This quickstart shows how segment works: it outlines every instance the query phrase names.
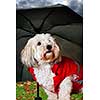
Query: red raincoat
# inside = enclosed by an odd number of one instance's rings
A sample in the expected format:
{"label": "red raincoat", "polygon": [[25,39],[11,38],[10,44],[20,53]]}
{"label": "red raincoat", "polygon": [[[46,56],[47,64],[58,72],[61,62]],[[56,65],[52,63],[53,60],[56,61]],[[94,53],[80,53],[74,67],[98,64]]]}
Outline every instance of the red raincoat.
{"label": "red raincoat", "polygon": [[[54,65],[51,70],[52,70],[52,72],[57,76],[53,77],[54,83],[54,88],[56,93],[60,92],[59,91],[59,86],[61,82],[66,78],[64,77],[67,77],[71,75],[73,76],[77,76],[77,77],[72,79],[73,85],[73,92],[77,92],[83,87],[82,83],[83,77],[83,67],[82,66],[77,64],[78,63],[74,63],[76,62],[66,57],[62,57],[62,61],[60,63],[54,64]],[[29,67],[28,70],[32,75],[34,81],[35,80],[36,82],[36,77],[35,76],[33,67]]]}

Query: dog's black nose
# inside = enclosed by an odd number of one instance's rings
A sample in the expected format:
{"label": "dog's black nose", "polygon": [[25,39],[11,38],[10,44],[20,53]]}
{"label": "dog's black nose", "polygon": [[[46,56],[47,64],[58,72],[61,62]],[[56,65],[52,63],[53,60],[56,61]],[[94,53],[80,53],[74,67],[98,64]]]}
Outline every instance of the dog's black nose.
{"label": "dog's black nose", "polygon": [[52,46],[51,45],[47,45],[47,49],[50,50],[52,49]]}

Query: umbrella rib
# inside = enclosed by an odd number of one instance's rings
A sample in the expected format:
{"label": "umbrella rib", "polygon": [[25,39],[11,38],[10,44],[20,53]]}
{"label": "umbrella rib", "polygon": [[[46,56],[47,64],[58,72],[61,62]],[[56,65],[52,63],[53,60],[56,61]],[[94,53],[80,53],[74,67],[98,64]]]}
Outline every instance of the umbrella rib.
{"label": "umbrella rib", "polygon": [[53,8],[45,17],[41,24],[39,28],[41,32],[41,28],[42,29],[44,24],[49,16],[54,10]]}
{"label": "umbrella rib", "polygon": [[[74,43],[74,41],[71,40],[60,35],[56,34],[51,33],[53,34],[51,35],[55,35],[66,40],[71,42]],[[35,34],[34,35],[32,34],[28,35],[23,35],[17,38],[17,40],[18,40],[22,38],[29,37],[33,37]],[[16,27],[19,28],[25,31],[32,33],[33,32],[21,27]],[[76,43],[76,41],[75,43],[81,47],[82,47],[80,43]],[[59,24],[58,26],[60,26]]]}
{"label": "umbrella rib", "polygon": [[71,40],[71,39],[66,38],[63,36],[57,34],[53,34],[51,35],[55,35],[59,37],[68,41],[72,43],[74,43],[81,47],[83,46],[79,43],[75,43],[77,42]]}
{"label": "umbrella rib", "polygon": [[22,38],[31,37],[35,36],[31,34],[32,35],[23,35],[17,38],[16,40],[18,40]]}
{"label": "umbrella rib", "polygon": [[17,26],[17,28],[21,29],[30,33],[33,33],[33,31],[31,31],[22,27]]}
{"label": "umbrella rib", "polygon": [[[32,37],[36,34],[29,34],[27,35],[23,35],[17,38],[16,40],[18,40],[22,38],[31,37]],[[32,33],[32,31],[30,31],[21,27],[16,27],[20,29],[21,29],[30,33]]]}
{"label": "umbrella rib", "polygon": [[46,29],[42,31],[46,31],[50,30],[55,27],[65,25],[71,25],[73,23],[70,23],[66,24],[57,24],[53,25],[47,29]]}
{"label": "umbrella rib", "polygon": [[27,18],[29,17],[24,16],[26,15],[20,14],[22,16],[28,21],[34,30],[36,30],[36,28],[33,23],[32,23],[30,19]]}

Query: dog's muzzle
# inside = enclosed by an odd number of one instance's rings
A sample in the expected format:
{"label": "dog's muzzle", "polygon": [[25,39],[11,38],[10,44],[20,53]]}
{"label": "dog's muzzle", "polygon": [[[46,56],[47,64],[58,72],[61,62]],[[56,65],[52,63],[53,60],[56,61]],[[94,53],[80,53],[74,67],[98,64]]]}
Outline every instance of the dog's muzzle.
{"label": "dog's muzzle", "polygon": [[45,52],[44,55],[43,60],[53,60],[55,56],[53,51],[49,50]]}

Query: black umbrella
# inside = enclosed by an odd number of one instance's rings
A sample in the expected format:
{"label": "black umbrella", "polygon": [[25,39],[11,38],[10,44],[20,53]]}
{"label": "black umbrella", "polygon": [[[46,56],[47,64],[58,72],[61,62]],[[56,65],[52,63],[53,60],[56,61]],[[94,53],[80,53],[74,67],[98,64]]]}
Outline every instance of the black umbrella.
{"label": "black umbrella", "polygon": [[[51,35],[53,35],[58,39],[58,43],[60,41],[63,53],[62,51],[62,53],[74,59],[80,63],[82,63],[82,40],[83,42],[82,38],[83,18],[72,10],[66,6],[60,5],[55,5],[57,6],[45,7],[43,8],[19,9],[16,11],[16,31],[17,47],[17,57],[17,71],[16,76],[21,76],[16,78],[18,82],[19,81],[22,80],[23,69],[24,68],[19,66],[24,66],[21,64],[20,57],[20,53],[22,49],[23,49],[29,38],[33,37],[34,35],[38,33],[38,34],[43,33],[51,33]],[[28,77],[29,79],[29,76]]]}

